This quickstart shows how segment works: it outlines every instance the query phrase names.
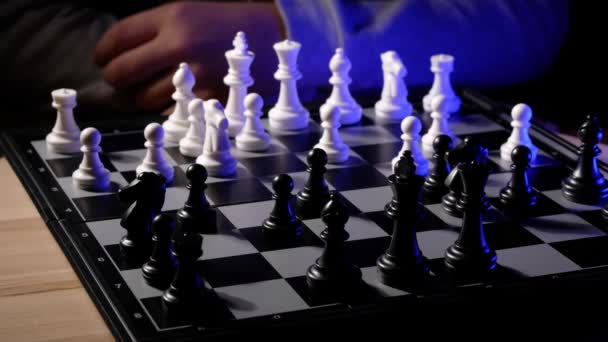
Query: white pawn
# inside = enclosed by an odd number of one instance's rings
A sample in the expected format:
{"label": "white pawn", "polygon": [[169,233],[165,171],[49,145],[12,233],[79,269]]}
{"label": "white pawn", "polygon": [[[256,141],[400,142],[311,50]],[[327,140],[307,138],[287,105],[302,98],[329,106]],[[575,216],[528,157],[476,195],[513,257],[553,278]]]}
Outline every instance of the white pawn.
{"label": "white pawn", "polygon": [[421,141],[420,133],[422,126],[420,120],[414,116],[408,116],[401,123],[401,127],[402,133],[401,138],[403,141],[403,145],[399,155],[392,159],[392,169],[394,169],[395,165],[399,159],[400,155],[405,151],[410,151],[416,166],[416,174],[425,177],[428,175],[429,167],[428,162],[424,157],[420,147],[420,139]]}
{"label": "white pawn", "polygon": [[230,151],[231,147],[229,137],[227,133],[228,125],[228,121],[224,114],[224,109],[217,99],[212,99],[205,102],[205,117],[206,125],[205,140],[202,154],[196,159],[196,163],[203,165],[207,169],[209,176],[220,177],[228,177],[234,175],[236,171],[237,162],[232,155]]}
{"label": "white pawn", "polygon": [[450,116],[450,113],[448,109],[449,103],[444,95],[436,95],[431,102],[432,111],[430,116],[433,120],[431,125],[426,134],[422,138],[422,147],[423,153],[426,158],[431,158],[434,152],[433,143],[434,139],[439,135],[448,135],[454,142],[455,137],[448,124],[448,120]]}
{"label": "white pawn", "polygon": [[280,90],[278,100],[274,107],[269,110],[269,123],[271,128],[281,130],[299,130],[308,127],[310,116],[309,112],[302,105],[299,98],[296,82],[302,78],[302,74],[298,69],[297,61],[299,52],[301,48],[301,44],[295,41],[285,40],[272,45],[279,59],[278,69],[274,74],[274,78],[280,82]]}
{"label": "white pawn", "polygon": [[337,164],[345,162],[349,158],[350,149],[347,145],[343,143],[338,130],[340,127],[340,112],[337,106],[325,106],[320,109],[320,114],[322,122],[321,125],[323,129],[322,135],[318,143],[313,148],[318,148],[322,149],[326,152],[329,164]]}
{"label": "white pawn", "polygon": [[73,109],[76,105],[76,100],[77,92],[73,89],[62,88],[55,90],[51,93],[53,100],[52,105],[57,111],[57,117],[53,129],[46,137],[47,148],[50,152],[57,153],[63,153],[67,154],[78,153],[80,150],[80,136],[81,132],[74,119]]}
{"label": "white pawn", "polygon": [[144,130],[144,134],[146,141],[144,145],[147,149],[147,152],[143,161],[136,169],[136,173],[139,174],[143,172],[153,172],[161,175],[165,177],[166,183],[170,183],[173,179],[174,173],[174,168],[168,163],[164,157],[163,152],[164,142],[163,144],[164,132],[163,127],[157,123],[149,123]]}
{"label": "white pawn", "polygon": [[175,100],[175,108],[173,112],[163,124],[165,134],[164,138],[166,143],[173,144],[178,144],[179,142],[186,134],[190,125],[188,118],[188,103],[196,97],[192,91],[195,84],[195,79],[187,63],[180,63],[179,67],[172,78],[172,82],[175,88],[175,91],[172,95],[172,99]]}
{"label": "white pawn", "polygon": [[511,135],[505,143],[501,145],[501,159],[511,162],[511,153],[513,149],[519,145],[523,145],[529,148],[532,156],[531,161],[534,161],[538,153],[538,149],[531,140],[528,132],[530,125],[530,121],[533,115],[530,107],[522,102],[513,107],[511,112],[512,120],[511,125],[513,128]]}
{"label": "white pawn", "polygon": [[430,57],[431,65],[430,69],[434,74],[434,80],[431,88],[428,94],[423,97],[423,107],[426,112],[430,112],[433,108],[431,103],[434,96],[439,95],[445,95],[447,103],[447,110],[451,113],[457,112],[460,108],[461,102],[460,98],[454,92],[451,82],[450,74],[452,73],[454,66],[454,57],[447,54],[437,54]]}
{"label": "white pawn", "polygon": [[337,106],[340,111],[340,123],[343,125],[347,125],[354,124],[360,121],[362,116],[362,108],[354,99],[351,94],[349,89],[349,85],[352,81],[349,76],[349,72],[351,68],[351,62],[345,54],[343,48],[337,48],[335,54],[330,60],[329,67],[332,72],[332,76],[329,80],[329,83],[333,85],[332,93],[323,106]]}
{"label": "white pawn", "polygon": [[97,129],[90,127],[83,130],[80,136],[80,140],[82,145],[80,149],[83,154],[83,158],[78,169],[73,172],[72,176],[74,185],[82,189],[92,191],[102,191],[110,189],[110,180],[111,174],[104,166],[99,158],[101,135]]}
{"label": "white pawn", "polygon": [[260,120],[262,114],[263,100],[260,95],[254,93],[246,95],[244,103],[246,108],[245,115],[246,119],[244,127],[235,139],[237,148],[244,151],[262,151],[266,150],[270,147],[271,139],[270,135],[265,131]]}
{"label": "white pawn", "polygon": [[186,136],[179,141],[179,150],[182,155],[189,157],[195,158],[202,154],[205,134],[205,121],[204,117],[205,115],[204,102],[200,99],[196,98],[189,103],[188,108],[190,114],[187,120],[190,122],[190,126]]}
{"label": "white pawn", "polygon": [[225,54],[229,66],[228,73],[223,80],[225,85],[229,86],[229,94],[226,105],[225,114],[229,122],[228,133],[230,137],[235,137],[242,128],[245,121],[244,110],[245,112],[244,101],[248,88],[255,82],[250,75],[250,66],[254,59],[254,54],[248,50],[248,44],[244,33],[239,31],[233,41],[234,49],[228,50]]}
{"label": "white pawn", "polygon": [[402,62],[397,52],[390,50],[381,54],[382,66],[384,82],[380,100],[375,105],[376,121],[383,123],[398,122],[408,116],[412,113],[412,106],[408,101],[408,91],[403,78],[407,76],[407,70],[405,66]]}

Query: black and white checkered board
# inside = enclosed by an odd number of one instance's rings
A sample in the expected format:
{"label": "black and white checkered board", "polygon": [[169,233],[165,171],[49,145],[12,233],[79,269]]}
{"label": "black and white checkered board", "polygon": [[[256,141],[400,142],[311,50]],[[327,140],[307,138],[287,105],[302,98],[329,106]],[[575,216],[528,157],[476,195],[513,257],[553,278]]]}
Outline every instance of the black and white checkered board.
{"label": "black and white checkered board", "polygon": [[[371,289],[360,307],[351,303],[311,303],[306,293],[305,272],[322,251],[323,243],[319,236],[324,227],[319,218],[304,220],[305,228],[300,238],[276,242],[266,241],[260,225],[272,207],[271,179],[281,172],[293,176],[297,192],[307,179],[305,155],[321,136],[317,117],[305,131],[288,133],[272,132],[273,144],[269,151],[262,153],[232,151],[239,162],[237,176],[229,179],[209,178],[207,194],[209,200],[218,210],[219,233],[204,236],[203,253],[198,265],[207,286],[221,298],[219,306],[200,310],[212,310],[213,321],[191,317],[174,318],[165,315],[161,305],[161,291],[146,284],[142,276],[141,263],[128,262],[121,257],[118,242],[125,233],[118,220],[126,208],[117,198],[114,191],[134,179],[136,167],[145,155],[143,133],[139,131],[104,133],[102,162],[112,172],[113,190],[106,193],[93,193],[73,188],[71,175],[80,162],[80,156],[68,156],[49,153],[42,136],[5,136],[3,142],[13,163],[58,239],[116,334],[120,338],[142,340],[162,337],[209,336],[238,330],[248,326],[268,327],[283,323],[305,326],[318,319],[357,312],[361,314],[371,304],[375,311],[392,300],[423,297],[379,284],[376,274],[376,260],[386,249],[390,240],[391,222],[384,216],[383,207],[392,198],[387,179],[390,162],[401,146],[399,125],[377,126],[372,122],[373,110],[367,110],[361,125],[341,128],[342,138],[352,149],[349,161],[343,165],[329,167],[325,177],[331,189],[339,191],[348,202],[352,214],[346,228],[350,235],[345,251],[353,262],[362,269],[364,279]],[[500,270],[495,286],[524,283],[540,278],[555,278],[608,265],[608,226],[601,223],[598,206],[579,205],[566,201],[560,193],[560,183],[572,165],[572,150],[533,136],[542,151],[530,171],[531,182],[541,193],[538,206],[529,219],[519,223],[508,222],[495,207],[485,217],[485,230],[489,244],[497,251]],[[510,178],[509,165],[499,159],[498,148],[509,135],[508,121],[477,112],[457,114],[449,124],[460,139],[467,135],[476,135],[491,152],[492,172],[486,190],[490,202],[495,204],[498,192]],[[423,221],[419,226],[418,238],[421,249],[439,273],[446,248],[456,239],[461,220],[444,214],[439,203],[425,203]],[[182,206],[187,196],[185,170],[194,160],[180,156],[177,147],[165,146],[165,157],[175,168],[175,180],[167,190],[163,211],[173,212]],[[461,284],[470,287],[484,287],[488,284]]]}

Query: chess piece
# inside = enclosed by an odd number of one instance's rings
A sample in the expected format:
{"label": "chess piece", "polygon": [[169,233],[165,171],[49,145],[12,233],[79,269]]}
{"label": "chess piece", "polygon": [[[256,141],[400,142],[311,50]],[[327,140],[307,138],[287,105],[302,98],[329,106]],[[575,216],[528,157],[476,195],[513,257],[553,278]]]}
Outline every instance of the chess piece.
{"label": "chess piece", "polygon": [[142,172],[137,175],[137,178],[128,185],[119,190],[118,195],[120,200],[130,205],[128,209],[124,212],[120,222],[121,227],[126,229],[127,233],[120,241],[121,250],[127,255],[146,255],[149,250],[151,239],[151,232],[150,230],[153,218],[160,212],[164,203],[166,189],[165,185],[166,181],[162,175],[151,172]]}
{"label": "chess piece", "polygon": [[329,201],[323,209],[322,214],[322,219],[327,228],[321,233],[321,237],[325,242],[325,248],[321,256],[307,269],[307,284],[313,298],[321,298],[349,296],[353,291],[357,289],[361,283],[362,274],[359,268],[349,262],[346,258],[344,247],[345,242],[348,238],[348,234],[344,228],[349,218],[348,210],[341,197],[338,193],[331,193]]}
{"label": "chess piece", "polygon": [[495,251],[490,248],[486,242],[483,224],[484,200],[485,196],[484,191],[488,176],[487,157],[483,155],[481,159],[459,164],[457,167],[461,176],[463,187],[462,203],[464,212],[461,229],[458,239],[447,249],[444,260],[446,267],[458,277],[472,278],[483,277],[496,268],[497,257]]}
{"label": "chess piece", "polygon": [[149,123],[144,130],[144,134],[146,141],[144,145],[147,149],[147,152],[141,164],[136,169],[137,174],[144,172],[154,172],[162,175],[168,184],[172,182],[174,174],[174,167],[167,162],[163,153],[164,142],[163,144],[164,131],[163,127],[157,123]]}
{"label": "chess piece", "polygon": [[278,69],[274,75],[275,79],[280,81],[280,90],[278,100],[274,107],[268,113],[270,127],[274,129],[283,130],[297,130],[306,128],[308,125],[310,114],[302,105],[299,98],[296,82],[301,79],[302,75],[297,66],[298,55],[301,48],[301,44],[295,41],[289,40],[285,40],[272,45],[279,59]]}
{"label": "chess piece", "polygon": [[564,197],[573,202],[588,204],[600,204],[608,198],[608,183],[598,168],[596,158],[601,152],[597,144],[602,140],[603,134],[596,117],[592,115],[588,115],[585,122],[578,130],[578,137],[582,143],[577,150],[578,158],[576,167],[567,178],[562,181],[562,193]]}
{"label": "chess piece", "polygon": [[350,148],[342,141],[339,131],[340,123],[340,113],[338,107],[334,106],[325,106],[321,108],[321,118],[322,122],[321,125],[323,132],[319,141],[313,148],[323,149],[326,153],[330,164],[339,164],[348,160],[350,152]]}
{"label": "chess piece", "polygon": [[159,214],[154,219],[152,223],[152,228],[154,235],[152,236],[153,250],[149,260],[143,265],[142,269],[143,277],[150,285],[161,288],[165,288],[169,284],[173,277],[175,269],[171,254],[170,242],[171,236],[175,229],[175,222],[168,214]]}
{"label": "chess piece", "polygon": [[290,203],[291,199],[291,192],[294,186],[292,178],[286,174],[280,174],[273,179],[272,186],[274,191],[273,198],[275,202],[274,206],[268,218],[264,220],[262,225],[265,231],[265,232],[273,234],[295,234],[301,229],[302,225],[301,221],[296,217]]}
{"label": "chess piece", "polygon": [[329,190],[324,177],[326,170],[326,165],[328,161],[327,155],[323,149],[313,148],[307,155],[308,168],[307,169],[309,176],[304,187],[297,195],[298,214],[302,217],[308,218],[319,217],[322,209],[329,199]]}
{"label": "chess piece", "polygon": [[203,165],[211,176],[218,177],[229,177],[235,174],[236,171],[237,161],[232,155],[230,150],[231,146],[227,132],[228,122],[225,117],[222,105],[216,99],[206,100],[205,117],[206,125],[205,140],[203,154],[197,158],[196,163]]}
{"label": "chess piece", "polygon": [[337,48],[334,55],[330,60],[329,67],[332,75],[328,82],[333,85],[332,93],[323,106],[337,106],[340,112],[340,125],[349,125],[357,123],[362,119],[362,108],[352,96],[349,89],[349,85],[352,81],[349,76],[349,72],[352,66],[350,61],[344,52],[344,48]]}
{"label": "chess piece", "polygon": [[216,231],[216,212],[210,205],[205,194],[205,190],[207,187],[206,182],[208,174],[204,166],[196,163],[189,166],[186,171],[186,176],[189,181],[187,187],[189,194],[184,206],[177,213],[177,220],[179,231],[202,233],[212,233]]}
{"label": "chess piece", "polygon": [[434,80],[431,88],[428,94],[423,97],[423,106],[425,111],[428,112],[432,111],[432,99],[438,95],[442,95],[446,97],[447,105],[447,110],[450,114],[459,111],[461,104],[461,100],[455,93],[452,86],[450,76],[454,67],[454,57],[447,54],[437,54],[430,57],[431,66],[430,70],[434,75]]}
{"label": "chess piece", "polygon": [[246,109],[244,114],[245,118],[245,123],[235,140],[237,148],[244,151],[263,151],[269,149],[271,142],[271,138],[269,134],[265,132],[260,119],[262,115],[263,100],[261,96],[255,93],[246,95],[244,103]]}
{"label": "chess piece", "polygon": [[192,233],[178,232],[172,237],[173,254],[177,261],[178,266],[173,280],[168,289],[162,294],[162,301],[169,309],[178,308],[184,309],[188,308],[193,309],[200,309],[207,293],[204,288],[202,279],[196,268],[196,262],[203,254],[202,247],[203,243],[203,239],[202,235]]}
{"label": "chess piece", "polygon": [[530,121],[532,117],[532,111],[528,105],[521,103],[514,106],[511,112],[512,120],[511,125],[513,129],[511,134],[506,142],[502,144],[500,150],[502,159],[508,162],[511,162],[511,153],[514,148],[521,145],[528,147],[531,153],[531,161],[535,160],[539,149],[532,143],[528,132],[530,125]]}
{"label": "chess piece", "polygon": [[205,115],[204,102],[200,99],[196,98],[191,101],[188,106],[188,110],[190,114],[188,117],[190,124],[189,128],[184,138],[179,141],[179,150],[181,154],[188,157],[195,158],[202,154],[205,134]]}
{"label": "chess piece", "polygon": [[195,78],[187,63],[180,63],[179,67],[172,78],[172,82],[175,88],[175,92],[172,94],[172,98],[175,102],[175,108],[173,112],[163,124],[163,128],[165,131],[164,141],[168,144],[178,144],[179,142],[186,134],[190,125],[188,118],[189,114],[188,109],[189,102],[195,98],[195,96],[192,90],[195,84]]}
{"label": "chess piece", "polygon": [[74,118],[73,110],[76,105],[77,92],[73,89],[62,88],[52,91],[51,95],[53,99],[52,106],[56,109],[57,113],[56,121],[52,130],[46,137],[47,148],[49,152],[67,154],[79,153],[80,149],[80,141],[79,139],[81,132]]}
{"label": "chess piece", "polygon": [[426,134],[422,138],[422,147],[423,153],[426,158],[431,158],[434,152],[433,143],[436,137],[440,135],[444,135],[448,136],[452,140],[456,139],[448,124],[450,113],[448,109],[449,102],[445,96],[440,94],[441,95],[434,96],[431,102],[432,111],[430,116],[433,120],[431,125]]}
{"label": "chess piece", "polygon": [[229,93],[226,105],[225,112],[226,117],[229,123],[228,130],[228,135],[235,138],[241,130],[245,122],[245,113],[244,101],[247,94],[247,88],[251,86],[254,82],[250,74],[250,68],[255,56],[251,51],[248,51],[248,45],[245,34],[239,30],[236,35],[233,41],[234,49],[226,51],[225,56],[229,65],[228,73],[223,80],[225,85],[229,86]]}
{"label": "chess piece", "polygon": [[407,74],[407,69],[400,58],[396,51],[390,50],[381,54],[382,66],[384,81],[380,100],[375,105],[376,121],[381,124],[399,122],[412,113],[412,106],[408,101],[408,91],[403,79]]}
{"label": "chess piece", "polygon": [[529,184],[528,180],[527,173],[531,159],[531,152],[529,148],[523,145],[513,148],[511,157],[512,163],[511,167],[512,175],[511,179],[506,186],[500,190],[499,195],[501,206],[504,211],[519,215],[525,213],[536,205],[537,199],[536,193]]}
{"label": "chess piece", "polygon": [[453,148],[452,139],[447,135],[438,135],[433,142],[433,146],[434,152],[432,157],[434,166],[429,175],[424,182],[423,187],[426,197],[432,201],[438,200],[443,196],[448,193],[449,189],[445,184],[445,180],[451,170],[450,164],[447,161],[447,153]]}
{"label": "chess piece", "polygon": [[379,278],[381,282],[387,285],[399,288],[422,283],[426,278],[430,269],[429,263],[420,250],[416,235],[416,219],[420,214],[418,199],[421,188],[425,178],[416,174],[416,168],[410,151],[405,151],[395,165],[394,173],[388,177],[393,195],[392,200],[385,206],[385,213],[393,222],[393,232],[391,242],[385,254],[378,258],[377,262]]}
{"label": "chess piece", "polygon": [[424,177],[428,175],[428,163],[423,154],[420,147],[420,132],[422,128],[420,120],[414,116],[407,116],[401,123],[401,127],[402,133],[401,137],[403,144],[399,155],[392,159],[392,165],[393,169],[396,163],[399,159],[401,154],[405,151],[410,151],[414,159],[417,174]]}
{"label": "chess piece", "polygon": [[80,139],[82,145],[81,150],[83,154],[83,158],[78,169],[73,172],[72,176],[74,184],[81,189],[93,191],[107,191],[110,187],[110,180],[111,174],[104,166],[99,158],[101,135],[97,129],[90,127],[81,132]]}

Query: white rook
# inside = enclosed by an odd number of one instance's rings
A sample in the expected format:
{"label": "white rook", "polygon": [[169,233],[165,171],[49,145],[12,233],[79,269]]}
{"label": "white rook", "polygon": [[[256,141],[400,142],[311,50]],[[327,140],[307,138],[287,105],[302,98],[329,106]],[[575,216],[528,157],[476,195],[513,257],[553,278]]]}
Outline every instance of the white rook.
{"label": "white rook", "polygon": [[80,152],[80,130],[75,121],[73,110],[76,105],[76,100],[77,92],[73,89],[62,88],[52,91],[51,95],[53,100],[52,105],[57,111],[57,117],[53,129],[46,137],[47,148],[50,152],[70,154]]}
{"label": "white rook", "polygon": [[430,57],[431,65],[430,69],[434,74],[434,80],[431,88],[428,94],[423,97],[423,107],[426,112],[430,112],[432,108],[431,102],[434,96],[441,94],[446,97],[447,105],[447,110],[451,113],[457,112],[460,108],[461,102],[460,98],[456,95],[453,89],[450,76],[454,67],[454,57],[447,54],[437,54]]}
{"label": "white rook", "polygon": [[229,94],[225,109],[225,115],[229,122],[228,133],[230,137],[235,137],[243,127],[245,120],[244,111],[245,113],[244,100],[247,94],[247,88],[251,86],[254,82],[253,78],[250,75],[250,67],[255,57],[253,53],[248,50],[248,46],[245,34],[239,31],[233,41],[234,49],[227,51],[225,56],[229,65],[228,73],[223,80],[226,85],[229,86]]}

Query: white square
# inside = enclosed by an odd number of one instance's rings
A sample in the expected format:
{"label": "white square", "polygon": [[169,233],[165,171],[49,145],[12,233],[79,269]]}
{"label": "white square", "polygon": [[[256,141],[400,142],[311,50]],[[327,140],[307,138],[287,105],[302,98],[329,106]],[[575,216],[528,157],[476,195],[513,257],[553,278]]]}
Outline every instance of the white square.
{"label": "white square", "polygon": [[202,244],[203,254],[200,260],[205,260],[225,257],[249,254],[257,253],[258,251],[238,230],[234,229],[235,230],[223,231],[219,231],[215,234],[203,234],[203,246]]}
{"label": "white square", "polygon": [[122,277],[131,291],[132,291],[136,298],[140,299],[154,297],[158,297],[163,295],[163,291],[153,287],[148,284],[143,276],[142,268],[132,269],[133,270],[120,271]]}
{"label": "white square", "polygon": [[542,193],[552,200],[570,211],[580,212],[583,211],[592,211],[602,209],[604,205],[608,203],[604,203],[596,205],[591,205],[576,203],[569,200],[564,197],[560,189],[556,190],[546,191],[542,192]]}
{"label": "white square", "polygon": [[434,230],[419,232],[417,234],[417,238],[421,252],[429,259],[434,259],[443,258],[448,247],[452,245],[457,240],[459,233],[454,230],[446,229],[441,229],[439,230]]}
{"label": "white square", "polygon": [[305,275],[309,267],[314,264],[316,260],[320,257],[323,251],[323,247],[307,246],[263,252],[261,253],[264,257],[283,278],[287,278],[301,276]]}
{"label": "white square", "polygon": [[347,191],[343,191],[341,194],[361,211],[366,212],[383,211],[386,204],[392,200],[392,192],[389,186],[382,186],[384,187],[367,188]]}
{"label": "white square", "polygon": [[493,197],[491,198],[499,197],[500,190],[505,187],[511,178],[512,174],[508,172],[506,173],[498,173],[490,174],[485,188],[485,192],[487,197]]}
{"label": "white square", "polygon": [[111,175],[111,184],[110,188],[104,191],[96,192],[92,191],[84,190],[76,186],[73,181],[73,177],[65,177],[57,178],[57,181],[66,195],[70,198],[88,197],[91,196],[106,195],[114,193],[117,193],[119,189],[129,184],[121,174],[117,172],[113,172]]}
{"label": "white square", "polygon": [[543,241],[547,243],[585,238],[601,236],[605,235],[605,233],[588,222],[574,214],[567,213],[563,214],[538,217],[529,219],[522,223],[522,226]]}
{"label": "white square", "polygon": [[89,228],[99,243],[104,246],[113,245],[118,244],[123,236],[127,233],[126,229],[122,228],[120,225],[120,219],[114,219],[110,220],[87,222],[86,224]]}
{"label": "white square", "polygon": [[[141,164],[146,155],[147,151],[146,149],[139,149],[135,150],[131,150],[112,152],[105,154],[107,157],[118,171],[135,171],[137,167]],[[178,165],[172,158],[166,150],[163,150],[163,155],[166,161],[171,165]]]}
{"label": "white square", "polygon": [[[372,221],[366,218],[358,216],[351,216],[346,224],[345,229],[349,234],[349,241],[366,239],[389,236],[388,234]],[[320,236],[322,232],[326,227],[321,218],[304,221],[305,225],[318,236]]]}
{"label": "white square", "polygon": [[264,201],[258,202],[219,207],[219,209],[230,222],[237,228],[245,228],[261,226],[263,222],[269,215],[274,205],[274,201]]}
{"label": "white square", "polygon": [[462,135],[496,131],[505,131],[505,129],[501,126],[495,122],[480,114],[468,115],[462,115],[458,114],[451,117],[449,121],[450,127],[455,135]]}
{"label": "white square", "polygon": [[400,141],[388,131],[384,128],[379,126],[348,126],[340,129],[340,135],[345,144],[352,147],[356,146],[387,143]]}
{"label": "white square", "polygon": [[532,277],[580,270],[581,268],[572,261],[548,245],[544,244],[536,245],[506,249],[496,251],[498,264],[504,267],[510,268],[523,274]]}
{"label": "white square", "polygon": [[[253,177],[253,176],[246,167],[241,164],[242,163],[237,163],[236,171],[233,175],[226,177],[221,177],[223,178],[218,177],[208,176],[208,177],[205,183],[207,184],[216,183],[220,182],[233,180]],[[178,166],[185,172],[186,172],[188,168],[191,164],[183,164]]]}

